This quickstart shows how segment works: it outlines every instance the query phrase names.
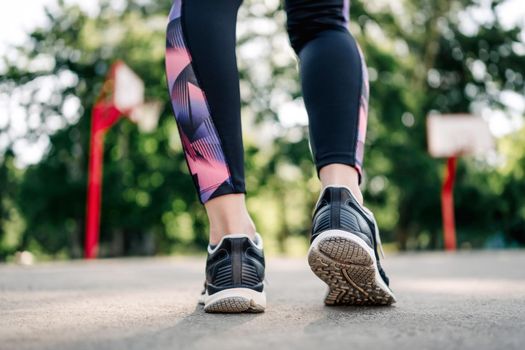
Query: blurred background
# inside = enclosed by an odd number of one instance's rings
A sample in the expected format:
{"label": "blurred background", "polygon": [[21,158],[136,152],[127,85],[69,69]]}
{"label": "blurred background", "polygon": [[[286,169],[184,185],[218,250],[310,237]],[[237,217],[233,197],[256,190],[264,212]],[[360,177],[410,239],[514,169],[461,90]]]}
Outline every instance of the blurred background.
{"label": "blurred background", "polygon": [[[91,112],[111,63],[122,58],[145,82],[147,98],[164,101],[158,128],[144,134],[128,119],[122,119],[106,134],[100,246],[100,257],[202,253],[206,247],[208,223],[187,170],[175,121],[170,108],[164,72],[165,31],[170,0],[61,0],[16,0],[0,4],[0,240],[0,261],[10,261],[17,251],[30,251],[40,260],[82,257],[85,227],[87,171]],[[483,156],[459,158],[455,195],[458,246],[462,249],[522,248],[525,244],[525,71],[525,7],[521,0],[352,0],[350,28],[363,49],[369,68],[371,96],[363,188],[367,206],[375,212],[385,244],[389,250],[443,250],[440,193],[446,161],[430,157],[427,150],[425,122],[427,114],[468,112],[485,118],[496,140],[496,148]],[[307,119],[300,92],[296,61],[285,31],[285,14],[280,0],[245,0],[239,14],[237,51],[241,78],[242,109],[249,209],[270,254],[299,255],[307,249],[311,212],[320,190],[308,145]]]}

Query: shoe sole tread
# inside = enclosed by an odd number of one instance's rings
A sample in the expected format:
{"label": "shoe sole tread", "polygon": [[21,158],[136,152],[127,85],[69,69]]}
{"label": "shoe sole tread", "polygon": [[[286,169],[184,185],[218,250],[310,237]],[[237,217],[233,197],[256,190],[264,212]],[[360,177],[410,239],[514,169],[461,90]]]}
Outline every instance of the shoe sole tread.
{"label": "shoe sole tread", "polygon": [[247,298],[241,297],[225,297],[227,298],[220,299],[204,307],[205,312],[212,313],[259,313],[264,311],[264,307],[255,303],[253,300]]}
{"label": "shoe sole tread", "polygon": [[392,293],[380,285],[377,280],[378,273],[374,258],[358,241],[342,236],[330,236],[316,241],[309,252],[308,261],[313,272],[329,286],[329,291],[324,301],[326,305],[392,305],[396,300]]}

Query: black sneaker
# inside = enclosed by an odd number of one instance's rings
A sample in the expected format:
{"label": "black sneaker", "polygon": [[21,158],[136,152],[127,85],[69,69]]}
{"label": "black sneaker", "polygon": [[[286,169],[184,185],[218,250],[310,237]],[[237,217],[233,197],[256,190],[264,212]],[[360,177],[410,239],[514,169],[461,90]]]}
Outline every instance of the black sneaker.
{"label": "black sneaker", "polygon": [[325,300],[325,305],[389,305],[397,302],[389,286],[389,280],[379,262],[378,248],[383,254],[376,221],[372,213],[358,202],[349,189],[343,186],[328,186],[322,192],[315,206],[313,218],[311,244],[308,254],[308,262],[313,272],[330,287]]}
{"label": "black sneaker", "polygon": [[206,312],[229,313],[252,312],[263,312],[266,306],[266,298],[264,287],[265,264],[262,239],[258,233],[254,241],[244,234],[233,234],[223,237],[219,244],[213,247],[209,246],[206,267],[206,278],[204,288],[200,300]]}

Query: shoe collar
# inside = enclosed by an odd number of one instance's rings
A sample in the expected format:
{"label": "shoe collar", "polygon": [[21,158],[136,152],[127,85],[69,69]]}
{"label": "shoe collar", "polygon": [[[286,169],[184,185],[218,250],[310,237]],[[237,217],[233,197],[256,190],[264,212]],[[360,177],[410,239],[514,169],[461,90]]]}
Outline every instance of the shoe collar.
{"label": "shoe collar", "polygon": [[384,260],[385,256],[382,246],[382,244],[378,228],[377,222],[373,213],[367,208],[364,205],[360,204],[350,188],[348,186],[340,184],[332,184],[326,186],[322,189],[315,206],[314,207],[312,215],[317,208],[325,192],[329,187],[340,188],[345,188],[349,191],[351,196],[359,205],[363,210],[367,214],[371,217],[374,224],[374,233],[377,245],[379,247],[380,255]]}
{"label": "shoe collar", "polygon": [[[331,187],[336,188],[342,188],[340,187],[347,189],[350,193],[352,198],[358,203],[359,203],[357,199],[350,188],[348,186],[344,185],[334,184],[324,186],[320,192],[319,196],[316,203],[314,207],[314,213],[317,208],[326,190]],[[361,205],[366,211],[367,213],[371,213],[368,209]]]}
{"label": "shoe collar", "polygon": [[223,236],[217,245],[213,248],[208,244],[207,250],[209,254],[211,254],[215,253],[222,244],[224,240],[224,239],[237,238],[249,238],[251,243],[257,248],[261,250],[263,249],[263,241],[261,236],[257,231],[255,234],[255,240],[251,239],[247,234],[240,233],[236,234],[230,234]]}

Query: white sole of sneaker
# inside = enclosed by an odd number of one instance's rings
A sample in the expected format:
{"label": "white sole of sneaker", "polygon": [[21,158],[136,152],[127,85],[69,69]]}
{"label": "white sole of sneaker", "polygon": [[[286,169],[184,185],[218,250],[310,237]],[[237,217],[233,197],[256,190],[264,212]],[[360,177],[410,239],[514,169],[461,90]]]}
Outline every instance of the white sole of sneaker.
{"label": "white sole of sneaker", "polygon": [[204,305],[204,311],[211,313],[255,313],[264,312],[266,305],[266,296],[265,291],[260,292],[247,288],[230,288],[211,295],[204,294],[200,299],[200,303]]}
{"label": "white sole of sneaker", "polygon": [[308,252],[308,262],[313,272],[330,287],[324,302],[328,305],[391,305],[397,301],[393,293],[380,276],[374,251],[360,238],[345,231],[339,230],[327,230],[314,239]]}

